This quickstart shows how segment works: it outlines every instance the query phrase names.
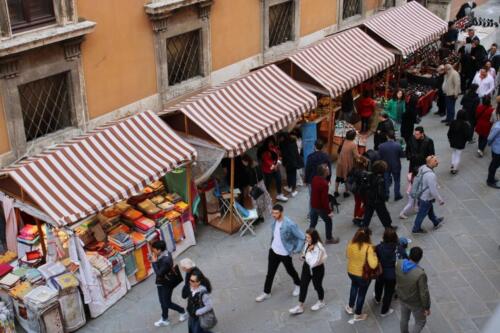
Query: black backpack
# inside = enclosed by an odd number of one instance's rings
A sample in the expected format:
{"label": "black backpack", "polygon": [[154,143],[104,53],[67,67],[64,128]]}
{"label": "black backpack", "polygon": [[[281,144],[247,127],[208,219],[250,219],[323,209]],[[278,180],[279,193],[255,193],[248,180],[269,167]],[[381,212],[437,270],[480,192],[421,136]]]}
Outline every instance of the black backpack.
{"label": "black backpack", "polygon": [[363,170],[364,171],[358,172],[354,175],[353,174],[353,179],[350,189],[351,192],[357,194],[362,194],[367,192],[370,190],[372,179],[372,172]]}

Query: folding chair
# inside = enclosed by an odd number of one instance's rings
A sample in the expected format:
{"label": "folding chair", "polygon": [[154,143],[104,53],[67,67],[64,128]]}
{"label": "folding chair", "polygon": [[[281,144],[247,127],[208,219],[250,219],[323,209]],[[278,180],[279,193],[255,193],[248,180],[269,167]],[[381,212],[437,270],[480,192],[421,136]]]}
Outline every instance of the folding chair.
{"label": "folding chair", "polygon": [[[231,193],[229,192],[223,192],[220,186],[217,182],[214,192],[214,196],[218,199],[220,204],[219,209],[221,216],[218,224],[221,224],[230,210],[230,203]],[[236,189],[232,190],[234,191],[234,198],[237,198],[241,192],[240,190],[236,188]]]}
{"label": "folding chair", "polygon": [[241,222],[242,224],[239,230],[240,234],[240,238],[241,237],[248,231],[250,231],[255,237],[256,235],[254,231],[253,223],[258,219],[258,214],[256,209],[252,209],[248,210],[248,215],[247,217],[243,217],[235,203],[233,208],[236,216]]}

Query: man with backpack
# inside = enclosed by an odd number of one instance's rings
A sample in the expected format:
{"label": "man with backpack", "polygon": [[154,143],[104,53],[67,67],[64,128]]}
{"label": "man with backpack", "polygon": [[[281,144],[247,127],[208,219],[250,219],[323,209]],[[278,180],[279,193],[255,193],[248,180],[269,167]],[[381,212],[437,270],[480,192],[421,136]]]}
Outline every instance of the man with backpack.
{"label": "man with backpack", "polygon": [[418,200],[419,205],[419,209],[414,222],[412,233],[417,234],[427,233],[427,231],[421,228],[424,219],[427,215],[434,225],[434,229],[437,229],[442,226],[444,217],[437,218],[434,212],[433,203],[437,200],[440,205],[445,204],[438,190],[437,179],[436,175],[433,170],[438,166],[439,162],[436,156],[432,155],[426,158],[426,164],[420,167],[417,176],[415,177],[410,195],[414,198]]}

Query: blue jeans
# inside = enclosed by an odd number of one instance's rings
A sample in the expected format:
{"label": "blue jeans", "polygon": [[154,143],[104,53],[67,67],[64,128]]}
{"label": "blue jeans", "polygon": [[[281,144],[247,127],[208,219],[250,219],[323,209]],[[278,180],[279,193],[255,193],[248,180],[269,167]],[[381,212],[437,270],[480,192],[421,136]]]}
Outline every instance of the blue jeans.
{"label": "blue jeans", "polygon": [[453,121],[455,117],[455,106],[456,98],[453,96],[447,96],[445,97],[446,109],[446,121],[449,122]]}
{"label": "blue jeans", "polygon": [[434,212],[433,205],[433,201],[429,201],[418,199],[419,205],[419,209],[414,222],[413,231],[414,232],[421,230],[421,226],[425,217],[426,217],[427,215],[432,222],[436,227],[439,223],[438,219],[436,216]]}
{"label": "blue jeans", "polygon": [[333,238],[332,233],[332,220],[331,218],[325,210],[321,209],[311,208],[310,215],[310,224],[309,228],[316,228],[317,223],[320,216],[325,223],[325,228],[326,238],[327,240],[331,240]]}
{"label": "blue jeans", "polygon": [[366,294],[371,281],[362,279],[362,277],[353,275],[349,273],[347,274],[351,280],[351,285],[349,301],[349,307],[354,308],[355,314],[359,315],[362,313],[362,309],[364,304]]}
{"label": "blue jeans", "polygon": [[275,171],[273,172],[268,174],[266,173],[262,174],[264,175],[264,182],[266,186],[266,188],[270,193],[270,187],[273,180],[275,181],[276,189],[277,193],[280,194],[282,193],[282,184],[281,175],[280,171]]}
{"label": "blue jeans", "polygon": [[211,333],[210,331],[204,330],[202,327],[201,329],[199,317],[193,317],[189,316],[188,323],[188,332],[191,333]]}
{"label": "blue jeans", "polygon": [[386,195],[388,199],[390,196],[390,185],[391,187],[393,180],[394,182],[394,198],[401,198],[400,185],[401,172],[400,170],[396,172],[386,172],[385,171],[384,176]]}

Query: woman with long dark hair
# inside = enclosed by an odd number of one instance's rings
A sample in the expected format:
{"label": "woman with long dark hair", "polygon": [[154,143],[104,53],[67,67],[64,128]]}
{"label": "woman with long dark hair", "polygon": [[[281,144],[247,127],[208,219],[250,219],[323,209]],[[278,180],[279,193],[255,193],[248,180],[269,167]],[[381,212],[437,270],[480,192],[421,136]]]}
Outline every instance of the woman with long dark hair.
{"label": "woman with long dark hair", "polygon": [[272,203],[272,199],[268,191],[264,182],[263,174],[257,163],[248,155],[248,154],[244,154],[241,158],[244,169],[244,174],[246,178],[248,183],[251,188],[255,187],[259,188],[261,193],[255,192],[252,196],[252,192],[250,189],[250,196],[252,200],[253,206],[257,211],[259,217],[256,223],[263,222],[265,218],[270,218],[271,214]]}
{"label": "woman with long dark hair", "polygon": [[200,316],[208,312],[213,309],[213,303],[211,295],[212,289],[210,281],[205,277],[201,271],[196,270],[191,273],[189,282],[191,294],[189,295],[187,305],[187,312],[189,313],[188,326],[189,333],[210,333],[210,331],[203,329],[200,324]]}
{"label": "woman with long dark hair", "polygon": [[417,122],[418,117],[417,110],[418,96],[412,95],[409,99],[404,112],[402,115],[401,126],[401,136],[405,141],[407,144],[413,135],[414,127]]}
{"label": "woman with long dark hair", "polygon": [[451,164],[450,173],[454,175],[458,172],[458,168],[461,158],[461,154],[468,140],[470,139],[472,131],[467,121],[467,116],[465,110],[459,110],[457,113],[456,119],[451,122],[449,128],[447,135],[449,140],[450,146],[452,150]]}
{"label": "woman with long dark hair", "polygon": [[311,308],[312,311],[317,311],[325,306],[324,299],[324,291],[322,283],[325,273],[325,268],[324,264],[327,257],[326,251],[321,241],[319,234],[316,229],[310,228],[305,232],[305,244],[302,253],[302,258],[304,262],[302,269],[299,299],[299,304],[288,311],[292,314],[300,314],[304,312],[304,303],[307,295],[308,287],[311,281],[318,295],[318,300]]}
{"label": "woman with long dark hair", "polygon": [[402,117],[405,112],[406,104],[404,91],[400,89],[395,91],[392,97],[388,102],[385,108],[385,112],[388,114],[390,119],[394,122],[396,131],[400,130],[402,119]]}
{"label": "woman with long dark hair", "polygon": [[346,249],[347,267],[348,275],[351,281],[351,286],[349,300],[348,304],[345,307],[345,311],[349,314],[355,316],[351,320],[352,322],[365,320],[368,315],[361,312],[364,304],[366,294],[371,281],[363,279],[363,267],[366,261],[373,270],[378,266],[378,260],[375,251],[371,242],[371,229],[364,227],[357,230],[353,238],[348,244]]}
{"label": "woman with long dark hair", "polygon": [[487,145],[487,138],[491,129],[492,125],[491,119],[494,112],[494,110],[491,104],[491,100],[490,96],[484,96],[482,99],[482,103],[477,107],[476,114],[476,125],[475,130],[479,137],[478,142],[478,150],[477,152],[479,157],[484,157],[484,151]]}

